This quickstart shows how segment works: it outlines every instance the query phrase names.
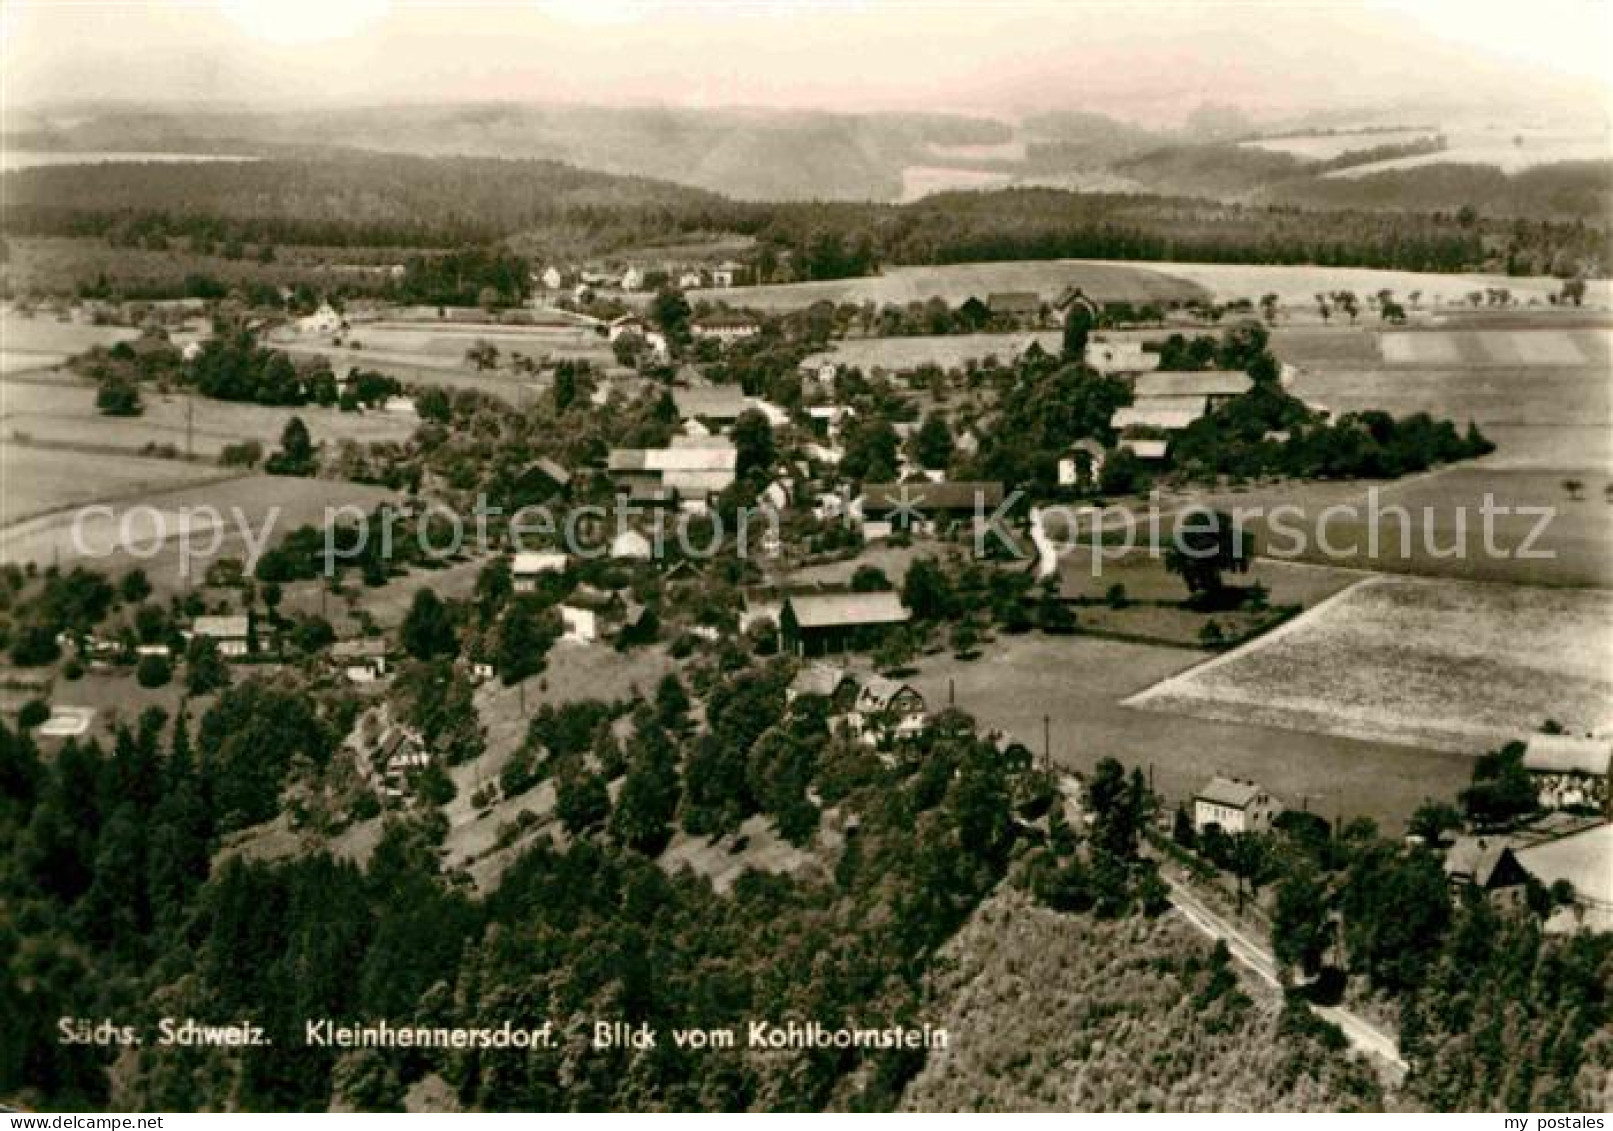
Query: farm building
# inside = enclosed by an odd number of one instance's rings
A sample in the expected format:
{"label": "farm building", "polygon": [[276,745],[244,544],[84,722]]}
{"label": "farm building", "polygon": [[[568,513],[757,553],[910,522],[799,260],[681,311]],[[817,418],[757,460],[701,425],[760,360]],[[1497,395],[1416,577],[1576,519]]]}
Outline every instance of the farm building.
{"label": "farm building", "polygon": [[1041,319],[1042,306],[1040,296],[1034,292],[998,292],[989,294],[986,303],[987,308],[993,318],[1019,325],[1031,324]]}
{"label": "farm building", "polygon": [[861,500],[864,536],[868,539],[886,537],[898,530],[924,531],[949,524],[988,516],[1002,504],[1005,496],[1002,483],[990,481],[943,481],[913,483],[868,485]]}
{"label": "farm building", "polygon": [[305,335],[314,335],[336,333],[342,326],[342,318],[328,302],[323,302],[314,313],[297,319],[296,326],[298,332]]}
{"label": "farm building", "polygon": [[1494,892],[1521,886],[1526,882],[1526,874],[1511,846],[1504,838],[1461,836],[1456,839],[1448,851],[1444,863],[1444,871],[1448,882],[1457,887],[1473,887],[1485,892]]}
{"label": "farm building", "polygon": [[692,321],[690,328],[695,337],[713,339],[725,343],[755,336],[760,330],[760,325],[755,318],[739,314],[712,314],[698,317]]}
{"label": "farm building", "polygon": [[1156,371],[1138,376],[1132,389],[1137,397],[1176,397],[1207,398],[1207,412],[1253,389],[1253,380],[1242,372],[1206,370],[1202,371]]}
{"label": "farm building", "polygon": [[221,655],[228,658],[244,657],[249,652],[250,627],[249,618],[245,615],[208,615],[195,618],[191,631],[191,636],[214,640]]}
{"label": "farm building", "polygon": [[675,388],[672,395],[680,419],[686,421],[697,420],[721,430],[731,426],[742,414],[754,405],[738,385],[709,385],[695,388]]}
{"label": "farm building", "polygon": [[1151,462],[1163,461],[1167,457],[1169,448],[1168,441],[1149,438],[1132,438],[1121,441],[1118,447],[1129,452],[1140,460]]}
{"label": "farm building", "polygon": [[722,492],[734,482],[737,465],[737,452],[731,443],[720,439],[675,437],[670,447],[662,449],[616,449],[608,457],[608,470],[616,487],[632,496],[648,501],[658,493],[675,497],[686,494]]}
{"label": "farm building", "polygon": [[799,655],[808,656],[865,648],[875,643],[890,629],[908,621],[911,615],[894,592],[828,593],[792,595],[784,601],[780,614],[780,626],[786,648]]}
{"label": "farm building", "polygon": [[571,605],[561,604],[559,609],[563,630],[563,639],[578,643],[593,643],[599,639],[599,615],[594,609]]}
{"label": "farm building", "polygon": [[1228,834],[1268,832],[1273,819],[1281,812],[1281,806],[1274,797],[1254,782],[1217,776],[1213,778],[1194,796],[1193,827],[1200,832],[1215,824]]}
{"label": "farm building", "polygon": [[568,563],[567,555],[563,552],[521,551],[514,554],[511,561],[511,573],[514,592],[519,593],[529,593],[535,590],[539,579],[543,574],[564,572]]}
{"label": "farm building", "polygon": [[1548,808],[1585,808],[1601,811],[1607,804],[1609,768],[1613,755],[1613,743],[1607,739],[1562,735],[1534,734],[1529,737],[1523,761],[1524,768],[1533,776],[1541,806]]}
{"label": "farm building", "polygon": [[642,336],[649,330],[647,324],[643,318],[634,314],[625,314],[609,322],[607,326],[608,341],[614,342],[624,334],[632,333]]}
{"label": "farm building", "polygon": [[1160,358],[1158,353],[1146,350],[1141,340],[1111,340],[1097,337],[1087,343],[1084,353],[1084,363],[1090,368],[1102,374],[1111,375],[1142,373],[1158,368]]}

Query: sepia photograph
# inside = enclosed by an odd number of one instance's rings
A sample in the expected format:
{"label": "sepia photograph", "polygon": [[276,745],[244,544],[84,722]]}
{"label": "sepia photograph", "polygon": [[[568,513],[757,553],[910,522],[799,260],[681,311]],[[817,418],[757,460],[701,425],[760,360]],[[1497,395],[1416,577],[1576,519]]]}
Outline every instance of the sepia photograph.
{"label": "sepia photograph", "polygon": [[0,0],[0,1119],[6,1128],[147,1130],[241,1112],[462,1124],[492,1113],[1151,1113],[1176,1125],[1238,1113],[1471,1114],[1488,1131],[1606,1131],[1613,1076],[1613,2],[1599,0]]}

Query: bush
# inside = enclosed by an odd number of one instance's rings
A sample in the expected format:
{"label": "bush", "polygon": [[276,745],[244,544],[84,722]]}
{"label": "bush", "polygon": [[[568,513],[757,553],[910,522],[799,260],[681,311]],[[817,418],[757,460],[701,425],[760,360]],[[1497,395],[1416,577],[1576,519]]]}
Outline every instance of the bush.
{"label": "bush", "polygon": [[23,704],[18,712],[17,722],[20,729],[31,729],[47,721],[52,713],[49,704],[43,699],[35,698]]}

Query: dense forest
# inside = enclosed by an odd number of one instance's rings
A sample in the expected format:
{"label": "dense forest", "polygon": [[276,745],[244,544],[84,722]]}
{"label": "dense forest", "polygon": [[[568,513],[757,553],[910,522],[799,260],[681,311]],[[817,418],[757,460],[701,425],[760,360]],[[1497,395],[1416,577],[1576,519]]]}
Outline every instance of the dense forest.
{"label": "dense forest", "polygon": [[[454,158],[437,159],[341,152],[320,157],[190,165],[157,164],[30,169],[6,174],[5,231],[18,235],[92,236],[143,248],[182,238],[191,245],[447,247],[521,237],[541,245],[547,235],[602,256],[649,244],[727,232],[755,238],[762,279],[814,279],[871,273],[884,264],[930,264],[1061,257],[1335,265],[1447,271],[1499,266],[1521,273],[1572,273],[1610,258],[1606,231],[1582,221],[1500,221],[1478,206],[1449,211],[1369,210],[1367,206],[1316,211],[1285,205],[1240,205],[1129,193],[1084,193],[1039,188],[939,194],[909,205],[738,202],[670,184],[575,170],[552,162]],[[1581,200],[1595,199],[1600,175],[1594,169],[1559,190]]]}

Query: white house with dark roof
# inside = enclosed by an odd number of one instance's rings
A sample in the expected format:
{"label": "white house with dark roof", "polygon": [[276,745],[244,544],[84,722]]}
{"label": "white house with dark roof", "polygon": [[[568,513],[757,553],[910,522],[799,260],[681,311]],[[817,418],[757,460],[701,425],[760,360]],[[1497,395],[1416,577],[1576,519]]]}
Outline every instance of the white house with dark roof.
{"label": "white house with dark roof", "polygon": [[1202,832],[1211,825],[1216,825],[1229,834],[1268,832],[1273,819],[1283,810],[1280,803],[1256,783],[1239,779],[1215,776],[1198,791],[1194,798],[1193,821],[1195,830]]}
{"label": "white house with dark roof", "polygon": [[550,573],[562,573],[567,568],[568,560],[566,553],[555,551],[519,551],[511,557],[511,573],[514,592],[527,593],[534,591],[541,576]]}

